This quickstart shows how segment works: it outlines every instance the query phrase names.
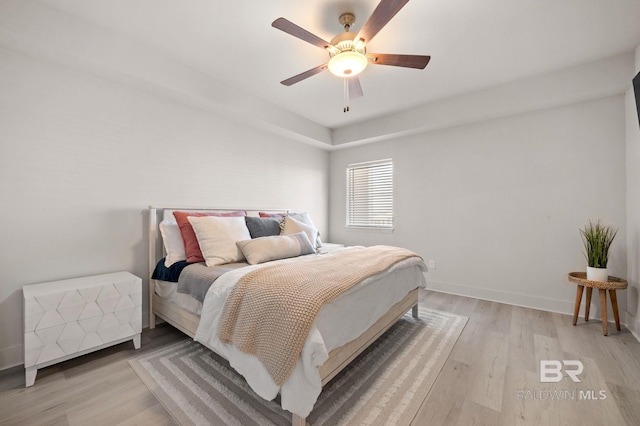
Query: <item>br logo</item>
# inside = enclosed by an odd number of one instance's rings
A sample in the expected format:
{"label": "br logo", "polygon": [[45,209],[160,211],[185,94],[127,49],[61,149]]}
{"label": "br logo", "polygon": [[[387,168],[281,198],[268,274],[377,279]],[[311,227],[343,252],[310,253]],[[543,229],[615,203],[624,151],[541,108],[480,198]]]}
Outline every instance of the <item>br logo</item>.
{"label": "br logo", "polygon": [[578,377],[584,370],[584,366],[582,362],[578,360],[540,360],[540,382],[545,383],[556,383],[561,381],[564,376],[563,372],[574,382],[582,382]]}

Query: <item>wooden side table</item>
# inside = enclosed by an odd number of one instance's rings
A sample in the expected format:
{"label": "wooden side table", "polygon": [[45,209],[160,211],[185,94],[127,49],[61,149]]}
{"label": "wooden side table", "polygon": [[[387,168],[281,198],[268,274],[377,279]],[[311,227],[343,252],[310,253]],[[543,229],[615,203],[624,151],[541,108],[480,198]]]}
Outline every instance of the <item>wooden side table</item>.
{"label": "wooden side table", "polygon": [[568,280],[577,285],[577,289],[573,320],[573,326],[577,323],[583,291],[586,286],[587,292],[585,315],[585,321],[588,321],[592,292],[593,288],[599,289],[602,313],[602,321],[603,333],[606,337],[608,333],[606,294],[608,289],[610,297],[617,331],[621,330],[617,303],[616,290],[626,289],[628,285],[627,281],[618,277],[609,276],[607,282],[594,281],[586,280],[586,272],[572,272],[568,274]]}

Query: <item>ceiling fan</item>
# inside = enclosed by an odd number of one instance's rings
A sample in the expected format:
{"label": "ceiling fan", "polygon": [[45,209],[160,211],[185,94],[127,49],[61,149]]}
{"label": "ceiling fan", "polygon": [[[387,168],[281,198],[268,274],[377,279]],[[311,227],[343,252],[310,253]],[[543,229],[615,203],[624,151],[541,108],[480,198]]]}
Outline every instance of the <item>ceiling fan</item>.
{"label": "ceiling fan", "polygon": [[326,50],[329,54],[330,58],[328,62],[282,81],[281,84],[289,86],[317,74],[326,69],[336,76],[344,78],[345,107],[344,112],[349,112],[348,99],[362,96],[363,92],[358,75],[365,69],[368,64],[396,66],[409,68],[424,69],[430,60],[430,56],[418,55],[385,54],[367,53],[366,46],[375,36],[402,8],[410,0],[381,0],[376,8],[357,34],[349,31],[356,19],[353,13],[344,13],[339,17],[339,21],[346,31],[337,35],[329,43],[284,18],[280,17],[273,22],[272,26],[304,41]]}

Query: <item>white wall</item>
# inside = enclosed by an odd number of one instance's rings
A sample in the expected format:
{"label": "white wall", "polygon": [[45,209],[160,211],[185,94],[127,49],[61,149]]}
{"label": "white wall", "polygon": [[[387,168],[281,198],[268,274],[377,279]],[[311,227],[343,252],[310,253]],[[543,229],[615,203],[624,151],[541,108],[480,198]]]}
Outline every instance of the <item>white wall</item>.
{"label": "white wall", "polygon": [[[635,97],[631,86],[625,96],[626,122],[626,157],[627,191],[626,197],[627,207],[627,228],[628,232],[627,241],[627,275],[629,283],[629,287],[627,291],[628,299],[626,324],[635,336],[640,340],[640,131],[639,118],[636,108]],[[633,75],[640,71],[640,45],[635,51],[635,71]]]}
{"label": "white wall", "polygon": [[[620,228],[614,244],[610,267],[614,275],[626,276],[625,157],[625,109],[623,96],[619,95],[486,121],[330,152],[330,235],[333,242],[352,244],[390,244],[412,248],[427,260],[436,259],[436,269],[427,272],[428,287],[437,290],[566,313],[572,312],[576,288],[565,280],[567,272],[586,268],[578,229],[591,218],[602,218]],[[346,230],[344,226],[345,196],[345,167],[348,163],[393,157],[395,174],[395,229],[393,233],[382,233]],[[623,291],[618,300],[623,311],[625,303]]]}
{"label": "white wall", "polygon": [[328,155],[326,151],[286,139],[228,119],[209,111],[197,108],[67,66],[5,48],[0,45],[0,199],[2,210],[0,226],[2,270],[0,281],[0,369],[22,363],[22,285],[126,269],[148,281],[146,209],[149,204],[259,208],[288,208],[309,211],[322,233],[327,231]]}

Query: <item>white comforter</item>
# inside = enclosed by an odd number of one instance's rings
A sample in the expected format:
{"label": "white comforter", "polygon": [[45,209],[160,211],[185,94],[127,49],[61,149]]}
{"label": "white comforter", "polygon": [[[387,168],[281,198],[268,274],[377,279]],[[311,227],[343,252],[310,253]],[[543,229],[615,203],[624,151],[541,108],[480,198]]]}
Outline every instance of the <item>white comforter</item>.
{"label": "white comforter", "polygon": [[[406,260],[395,265],[387,271],[362,281],[338,298],[322,308],[310,332],[295,370],[286,382],[280,387],[276,385],[263,365],[255,356],[240,352],[234,346],[221,343],[217,337],[217,328],[226,298],[233,287],[242,276],[251,270],[262,267],[267,264],[251,266],[226,273],[217,279],[210,288],[205,298],[200,321],[196,334],[195,339],[227,359],[232,367],[241,374],[256,393],[266,400],[272,400],[280,391],[282,408],[305,418],[311,411],[321,391],[321,379],[317,368],[327,360],[330,351],[354,339],[364,332],[392,306],[399,301],[411,290],[426,283],[422,272],[427,269],[419,259],[414,258]],[[310,255],[276,262],[304,262],[317,255]],[[351,247],[337,250],[321,256],[338,256],[342,250],[358,249]]]}

